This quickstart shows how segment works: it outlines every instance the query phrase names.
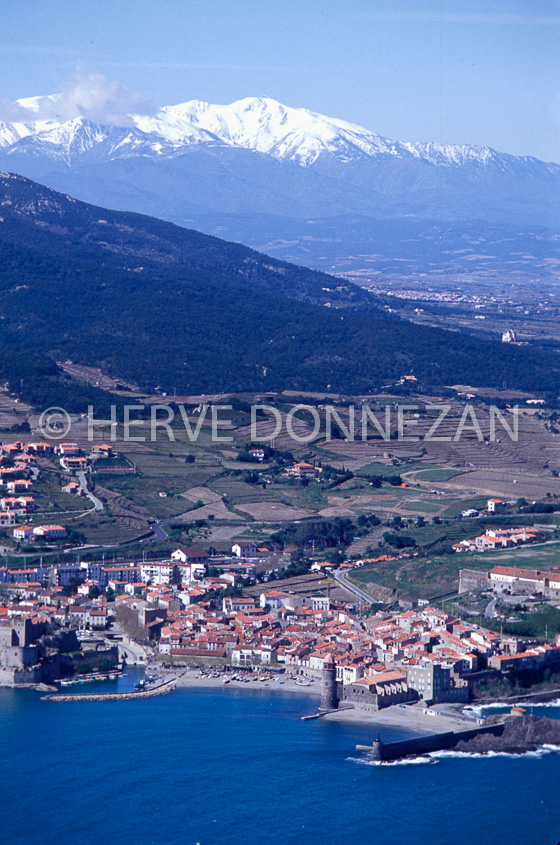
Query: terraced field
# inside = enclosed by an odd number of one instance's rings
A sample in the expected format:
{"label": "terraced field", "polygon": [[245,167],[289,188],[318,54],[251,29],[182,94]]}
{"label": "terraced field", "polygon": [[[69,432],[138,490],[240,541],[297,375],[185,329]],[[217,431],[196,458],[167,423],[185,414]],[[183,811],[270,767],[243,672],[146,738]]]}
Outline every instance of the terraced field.
{"label": "terraced field", "polygon": [[[432,527],[433,517],[447,521],[447,538],[452,538],[456,518],[469,507],[480,508],[491,495],[513,502],[522,496],[531,501],[560,499],[560,479],[553,474],[560,471],[560,436],[546,430],[540,414],[524,413],[519,416],[518,439],[513,441],[498,420],[494,439],[488,405],[476,404],[476,425],[471,415],[464,416],[464,404],[454,399],[438,402],[450,406],[450,411],[434,433],[433,428],[439,413],[422,407],[439,401],[433,398],[405,399],[420,410],[406,414],[403,427],[406,440],[395,439],[397,397],[383,396],[374,398],[380,423],[384,418],[384,402],[391,406],[393,437],[389,440],[325,440],[324,430],[310,444],[294,441],[285,428],[289,402],[303,399],[286,395],[271,400],[281,408],[282,432],[275,437],[273,448],[291,452],[296,460],[307,460],[326,469],[322,477],[305,485],[284,476],[280,460],[259,464],[236,461],[254,433],[247,424],[248,415],[241,405],[232,417],[235,423],[220,430],[234,439],[229,443],[213,441],[210,424],[201,425],[196,441],[192,443],[181,423],[173,427],[173,440],[168,440],[164,430],[153,443],[146,423],[133,428],[130,433],[144,441],[124,441],[122,426],[96,428],[94,442],[108,441],[133,464],[135,474],[92,476],[107,491],[115,507],[112,535],[127,540],[132,526],[138,527],[156,519],[181,522],[190,527],[190,537],[226,542],[248,528],[265,538],[279,524],[312,518],[357,517],[374,513],[387,523],[398,515],[405,521],[407,534],[418,531],[417,541],[423,544],[437,541],[437,525],[433,541],[415,525],[420,516]],[[53,479],[45,472],[37,487],[38,505],[53,503],[52,512],[86,510],[88,504],[60,492],[60,474],[56,459],[50,463]],[[34,429],[39,417],[0,392],[0,414],[11,424],[27,420]],[[91,450],[86,420],[74,418],[70,437],[86,450]],[[376,529],[352,543],[350,554],[363,554],[368,546],[378,544],[383,532]],[[270,438],[277,421],[271,417],[256,424],[257,437]],[[88,540],[109,533],[107,527],[83,519]],[[309,423],[295,417],[292,431],[301,438],[312,433]],[[329,475],[328,467],[353,472],[354,477],[339,483]],[[196,399],[204,403],[214,398],[228,405],[228,397],[188,397],[190,408]],[[400,475],[407,486],[389,486],[387,479]],[[341,404],[336,407],[344,423],[348,423],[348,410]],[[512,414],[506,414],[506,425],[513,426]],[[191,413],[193,429],[199,417]],[[426,439],[429,431],[440,440]],[[324,418],[324,405],[318,405],[320,415]],[[386,480],[378,487],[375,477]],[[193,524],[204,520],[204,529]],[[3,439],[19,439],[15,433]],[[362,436],[359,424],[355,435]]]}

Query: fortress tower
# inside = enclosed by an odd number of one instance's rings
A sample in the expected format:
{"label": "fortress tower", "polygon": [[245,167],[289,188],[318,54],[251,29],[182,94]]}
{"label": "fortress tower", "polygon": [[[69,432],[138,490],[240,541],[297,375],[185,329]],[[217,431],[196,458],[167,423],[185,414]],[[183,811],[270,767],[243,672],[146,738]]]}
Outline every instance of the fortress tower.
{"label": "fortress tower", "polygon": [[322,675],[320,712],[337,709],[338,703],[336,676],[336,667],[332,655],[328,653],[323,662]]}

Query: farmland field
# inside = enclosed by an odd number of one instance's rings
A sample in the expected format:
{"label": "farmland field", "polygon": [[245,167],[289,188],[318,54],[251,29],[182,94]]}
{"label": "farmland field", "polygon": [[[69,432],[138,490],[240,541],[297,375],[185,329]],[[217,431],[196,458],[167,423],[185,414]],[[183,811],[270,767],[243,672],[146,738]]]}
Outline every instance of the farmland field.
{"label": "farmland field", "polygon": [[[450,543],[484,530],[485,520],[467,521],[458,519],[465,509],[483,509],[489,496],[511,502],[506,525],[515,524],[517,499],[558,504],[560,500],[560,438],[543,413],[519,415],[518,435],[514,440],[502,426],[493,437],[489,408],[481,402],[475,405],[481,433],[467,429],[456,437],[465,403],[449,398],[450,412],[438,430],[439,440],[425,439],[436,418],[429,406],[443,398],[417,396],[419,411],[405,416],[406,440],[397,438],[393,420],[390,439],[326,440],[323,431],[305,443],[290,438],[285,430],[286,412],[303,398],[286,393],[267,398],[266,402],[280,409],[284,431],[271,443],[274,418],[258,419],[256,440],[263,437],[271,452],[262,463],[245,461],[252,434],[246,404],[263,399],[243,393],[229,423],[220,428],[220,435],[232,437],[231,442],[215,441],[207,420],[201,426],[195,441],[190,439],[182,424],[173,424],[172,439],[162,430],[152,442],[146,421],[132,427],[131,433],[144,440],[125,440],[122,424],[96,428],[94,442],[111,442],[117,459],[94,464],[87,480],[91,490],[106,500],[105,512],[91,514],[91,501],[61,492],[68,478],[61,471],[56,457],[44,462],[35,489],[38,510],[31,521],[54,519],[84,532],[87,542],[120,542],[140,533],[156,520],[175,525],[173,537],[192,542],[224,544],[250,529],[258,539],[269,537],[279,526],[310,520],[352,519],[354,534],[344,551],[352,556],[363,555],[368,547],[377,547],[396,518],[401,520],[402,533],[414,539],[419,549],[443,551]],[[36,431],[38,414],[0,392],[0,414],[11,425],[27,422]],[[432,564],[421,563],[429,583],[450,582],[457,565],[434,557]],[[324,470],[316,480],[302,482],[285,474],[292,461],[307,461]],[[86,420],[74,416],[71,437],[88,453],[91,449]],[[193,406],[214,400],[228,404],[230,397],[185,397],[193,430],[199,417]],[[394,406],[403,399],[386,394],[372,398],[372,405],[381,420],[385,403]],[[399,589],[415,582],[409,563],[399,571]],[[326,397],[337,404],[342,419],[347,419],[350,397]],[[294,430],[300,437],[313,434],[306,421],[294,417]],[[311,395],[303,400],[315,403],[323,420],[325,401]],[[162,397],[138,397],[138,401],[161,403]],[[376,528],[366,522],[374,514],[383,523]],[[99,471],[131,467],[130,474]],[[513,415],[505,410],[506,425],[513,426]],[[4,433],[6,443],[21,435]],[[354,400],[357,406],[366,401],[360,396]]]}
{"label": "farmland field", "polygon": [[483,570],[488,570],[497,565],[515,566],[540,569],[560,567],[560,542],[555,542],[548,545],[522,548],[514,550],[479,553],[444,554],[436,556],[404,558],[400,560],[386,562],[382,561],[372,566],[352,570],[349,578],[367,590],[367,584],[373,582],[382,586],[396,589],[401,596],[414,599],[423,598],[430,598],[457,590],[460,570],[464,568]]}

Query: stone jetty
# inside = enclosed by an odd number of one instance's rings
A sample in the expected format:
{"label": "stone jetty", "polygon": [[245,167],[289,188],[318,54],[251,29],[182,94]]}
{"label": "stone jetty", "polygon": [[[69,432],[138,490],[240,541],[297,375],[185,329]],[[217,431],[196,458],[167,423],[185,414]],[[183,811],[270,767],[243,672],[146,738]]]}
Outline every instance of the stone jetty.
{"label": "stone jetty", "polygon": [[516,708],[517,711],[508,716],[493,716],[488,718],[483,725],[464,730],[427,735],[397,742],[383,743],[378,734],[371,746],[358,745],[355,749],[369,753],[371,761],[392,761],[408,757],[431,753],[442,750],[453,750],[470,753],[487,753],[493,751],[522,754],[544,745],[554,745],[560,747],[560,723],[556,720],[524,714],[521,708]]}
{"label": "stone jetty", "polygon": [[151,689],[127,692],[105,693],[63,694],[50,694],[41,697],[41,700],[48,701],[65,702],[88,701],[112,701],[133,700],[149,698],[165,694],[172,691],[175,687],[178,679],[175,678]]}

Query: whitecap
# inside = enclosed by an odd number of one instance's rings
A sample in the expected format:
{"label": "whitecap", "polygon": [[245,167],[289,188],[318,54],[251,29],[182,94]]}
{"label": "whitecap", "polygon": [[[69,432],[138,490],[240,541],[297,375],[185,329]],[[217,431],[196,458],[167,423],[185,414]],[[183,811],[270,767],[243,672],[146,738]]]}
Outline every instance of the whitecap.
{"label": "whitecap", "polygon": [[533,708],[540,708],[542,707],[549,708],[553,707],[560,708],[560,699],[556,699],[546,702],[530,702],[522,700],[518,701],[498,702],[492,702],[487,704],[475,705],[470,705],[463,709],[480,716],[485,710],[498,709],[502,709],[506,710],[512,707],[521,707],[526,710]]}
{"label": "whitecap", "polygon": [[429,764],[434,764],[438,762],[434,758],[433,760],[431,755],[421,755],[423,756],[401,758],[397,760],[390,760],[384,761],[376,760],[372,760],[368,758],[352,758],[354,757],[345,758],[349,761],[364,765],[375,766],[403,766]]}
{"label": "whitecap", "polygon": [[443,750],[432,752],[430,756],[438,759],[447,758],[457,758],[488,759],[498,757],[506,757],[515,758],[524,757],[539,758],[551,753],[560,753],[560,746],[556,746],[548,744],[544,744],[532,750],[518,753],[501,751],[475,752],[451,750]]}

